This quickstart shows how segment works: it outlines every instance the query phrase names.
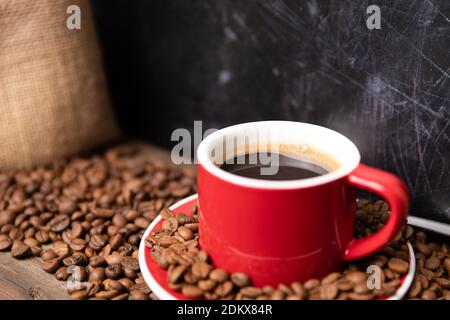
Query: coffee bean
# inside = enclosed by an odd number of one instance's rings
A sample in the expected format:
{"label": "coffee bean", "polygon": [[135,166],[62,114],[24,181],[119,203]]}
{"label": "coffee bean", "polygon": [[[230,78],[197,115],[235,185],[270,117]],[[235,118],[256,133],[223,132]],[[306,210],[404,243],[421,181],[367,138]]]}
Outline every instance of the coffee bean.
{"label": "coffee bean", "polygon": [[115,280],[120,279],[123,273],[123,271],[122,266],[119,264],[113,264],[115,265],[110,265],[105,269],[105,273],[107,277],[107,278]]}
{"label": "coffee bean", "polygon": [[305,289],[310,290],[311,290],[318,287],[320,284],[320,280],[316,279],[311,279],[307,281],[304,284]]}
{"label": "coffee bean", "polygon": [[270,296],[270,300],[281,300],[285,299],[286,295],[283,291],[279,290],[274,290]]}
{"label": "coffee bean", "polygon": [[443,266],[446,271],[448,276],[450,277],[450,258],[446,258],[443,263]]}
{"label": "coffee bean", "polygon": [[168,282],[171,283],[177,283],[187,269],[187,267],[182,265],[177,266],[172,268],[169,268],[168,275]]}
{"label": "coffee bean", "polygon": [[103,283],[106,290],[115,290],[119,292],[122,292],[126,290],[125,286],[124,286],[117,280],[106,279]]}
{"label": "coffee bean", "polygon": [[361,294],[352,292],[347,294],[348,295],[348,299],[353,300],[372,300],[374,297],[375,296],[371,293],[363,293]]}
{"label": "coffee bean", "polygon": [[60,258],[52,258],[54,259],[47,260],[42,262],[42,266],[41,264],[43,270],[49,273],[54,273],[59,269],[61,265],[61,261]]}
{"label": "coffee bean", "polygon": [[108,265],[112,265],[121,264],[123,259],[123,256],[118,253],[114,253],[110,255],[105,257],[106,262]]}
{"label": "coffee bean", "polygon": [[150,221],[149,220],[142,217],[139,217],[134,220],[134,225],[142,229],[146,229],[150,223]]}
{"label": "coffee bean", "polygon": [[22,259],[28,256],[31,252],[29,247],[21,241],[19,240],[15,240],[12,245],[11,248],[11,254],[14,258],[18,259]]}
{"label": "coffee bean", "polygon": [[95,294],[95,297],[105,299],[107,300],[111,299],[119,294],[120,293],[116,290],[112,290],[108,291],[101,291]]}
{"label": "coffee bean", "polygon": [[101,282],[99,281],[90,281],[86,289],[88,297],[94,297],[97,293],[101,291],[103,286]]}
{"label": "coffee bean", "polygon": [[67,268],[65,267],[60,267],[55,273],[55,277],[60,281],[66,281],[69,277],[70,276],[67,272]]}
{"label": "coffee bean", "polygon": [[106,279],[105,269],[101,267],[97,267],[92,270],[89,275],[89,281],[92,282],[102,281]]}
{"label": "coffee bean", "polygon": [[129,296],[129,300],[147,300],[149,299],[147,294],[142,291],[138,290],[134,290],[133,292],[132,290]]}
{"label": "coffee bean", "polygon": [[89,265],[93,267],[94,268],[101,267],[106,265],[106,261],[104,257],[100,256],[92,256],[89,260]]}
{"label": "coffee bean", "polygon": [[401,259],[397,258],[390,258],[388,262],[388,267],[392,270],[400,274],[404,274],[408,272],[409,270],[409,263]]}
{"label": "coffee bean", "polygon": [[[191,268],[192,274],[195,278],[200,280],[205,279],[207,278],[212,268],[213,267],[204,262],[197,262],[193,264],[192,264]],[[215,280],[213,279],[212,279],[213,281]]]}
{"label": "coffee bean", "polygon": [[122,278],[118,280],[126,289],[128,292],[133,287],[134,283],[133,281],[128,278]]}
{"label": "coffee bean", "polygon": [[8,237],[5,239],[0,240],[0,251],[2,251],[9,250],[11,247],[13,243],[13,241]]}
{"label": "coffee bean", "polygon": [[228,296],[232,291],[233,289],[233,283],[230,281],[226,281],[222,283],[220,283],[218,284],[214,291],[214,293],[220,297],[224,298]]}
{"label": "coffee bean", "polygon": [[66,229],[70,224],[70,219],[68,215],[62,214],[60,214],[56,216],[51,220],[49,221],[47,225],[49,226],[52,231],[56,232],[60,232]]}
{"label": "coffee bean", "polygon": [[328,300],[334,299],[337,295],[338,293],[338,289],[336,283],[332,282],[333,283],[326,284],[321,286],[319,290],[321,299]]}
{"label": "coffee bean", "polygon": [[250,279],[248,275],[244,273],[240,272],[236,272],[231,275],[231,281],[238,287],[243,288],[241,287],[246,287],[250,285]]}
{"label": "coffee bean", "polygon": [[114,234],[116,235],[112,236],[109,242],[111,246],[111,250],[115,250],[121,246],[124,242],[124,239],[122,235],[120,234]]}
{"label": "coffee bean", "polygon": [[104,246],[106,242],[103,236],[99,234],[95,234],[90,238],[89,245],[92,249],[98,251]]}
{"label": "coffee bean", "polygon": [[49,236],[48,232],[44,231],[40,230],[42,231],[37,231],[35,235],[35,239],[42,244],[44,244],[48,243],[50,239]]}
{"label": "coffee bean", "polygon": [[78,238],[74,238],[76,239],[72,239],[69,244],[70,248],[75,251],[81,251],[85,249],[86,245],[86,241],[82,239]]}
{"label": "coffee bean", "polygon": [[421,298],[425,300],[436,300],[437,296],[436,298],[436,293],[434,291],[427,289],[429,290],[426,290],[422,293]]}
{"label": "coffee bean", "polygon": [[181,226],[178,228],[178,232],[183,239],[185,240],[189,240],[193,239],[194,236],[192,231],[189,229],[183,226]]}
{"label": "coffee bean", "polygon": [[425,264],[425,268],[429,269],[430,270],[434,271],[438,269],[440,265],[440,260],[435,257],[436,256],[432,256],[426,260]]}
{"label": "coffee bean", "polygon": [[264,293],[263,292],[261,288],[253,287],[250,286],[248,287],[241,288],[239,292],[243,295],[249,298],[255,298],[260,295]]}
{"label": "coffee bean", "polygon": [[136,271],[140,270],[139,269],[139,263],[137,259],[132,257],[123,257],[123,258],[121,262],[122,267],[125,269]]}
{"label": "coffee bean", "polygon": [[76,202],[69,199],[64,199],[59,203],[58,207],[58,211],[63,214],[68,215],[72,213],[77,209],[77,205]]}
{"label": "coffee bean", "polygon": [[58,241],[53,243],[53,251],[61,258],[65,258],[70,254],[70,250],[69,246],[65,243],[61,241]]}
{"label": "coffee bean", "polygon": [[437,278],[436,281],[437,284],[442,288],[446,289],[450,289],[450,281],[449,279],[441,278]]}
{"label": "coffee bean", "polygon": [[202,295],[203,297],[203,290],[196,286],[188,284],[184,284],[186,285],[182,286],[181,291],[182,294],[189,298],[200,298]]}
{"label": "coffee bean", "polygon": [[223,269],[218,268],[213,270],[212,270],[209,275],[209,278],[219,283],[221,283],[227,280],[229,276],[228,272]]}
{"label": "coffee bean", "polygon": [[366,273],[358,271],[352,271],[345,274],[345,278],[355,284],[358,283],[364,282],[365,283],[367,277]]}
{"label": "coffee bean", "polygon": [[56,258],[58,257],[56,253],[51,249],[45,249],[41,254],[41,258],[44,262],[45,261]]}
{"label": "coffee bean", "polygon": [[70,294],[70,298],[76,300],[83,300],[87,298],[88,296],[86,290],[78,290],[80,291],[76,291]]}
{"label": "coffee bean", "polygon": [[129,294],[127,293],[122,293],[124,294],[120,294],[110,299],[113,300],[127,300],[129,296]]}
{"label": "coffee bean", "polygon": [[114,215],[114,211],[110,209],[109,209],[98,208],[94,209],[92,213],[93,213],[95,217],[102,218],[112,218]]}
{"label": "coffee bean", "polygon": [[214,289],[216,287],[217,283],[214,281],[210,279],[205,279],[207,280],[201,280],[198,282],[198,286],[201,290],[206,291],[210,291]]}

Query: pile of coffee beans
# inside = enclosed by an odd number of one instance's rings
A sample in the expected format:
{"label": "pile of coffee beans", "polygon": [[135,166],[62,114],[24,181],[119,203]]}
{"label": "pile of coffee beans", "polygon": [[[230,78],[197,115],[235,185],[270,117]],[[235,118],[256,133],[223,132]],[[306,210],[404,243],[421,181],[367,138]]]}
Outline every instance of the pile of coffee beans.
{"label": "pile of coffee beans", "polygon": [[[138,145],[123,145],[109,149],[103,153],[82,157],[77,157],[28,171],[0,172],[0,251],[9,251],[14,258],[40,257],[43,271],[53,274],[59,281],[66,281],[70,298],[77,299],[145,300],[157,298],[144,283],[137,258],[139,242],[150,222],[160,213],[164,220],[162,230],[153,233],[146,241],[159,265],[168,271],[168,284],[190,298],[229,299],[370,299],[391,295],[398,286],[400,279],[409,270],[409,257],[405,239],[413,244],[416,254],[417,274],[406,298],[434,300],[450,299],[450,246],[448,240],[405,225],[401,233],[387,246],[374,256],[348,265],[342,272],[334,272],[321,279],[311,279],[303,283],[281,284],[275,288],[268,286],[261,288],[253,287],[249,276],[240,272],[230,274],[225,270],[213,267],[206,252],[199,250],[197,216],[195,207],[193,215],[175,214],[166,208],[195,191],[195,174],[187,169],[174,168],[161,161],[149,161]],[[382,201],[371,202],[359,199],[357,205],[355,237],[364,237],[376,232],[389,218],[389,207]],[[382,267],[381,289],[369,290],[366,283],[367,277],[366,269],[370,264]]]}
{"label": "pile of coffee beans", "polygon": [[[167,270],[167,280],[170,288],[180,292],[190,298],[223,299],[267,299],[278,300],[282,299],[295,300],[313,299],[364,300],[387,297],[395,293],[400,284],[401,279],[409,270],[409,252],[405,241],[410,241],[416,250],[417,262],[417,272],[414,283],[406,298],[435,299],[450,299],[450,248],[449,243],[428,242],[426,232],[416,231],[409,225],[405,225],[402,230],[392,242],[375,255],[363,260],[347,264],[343,272],[333,272],[321,279],[311,279],[303,283],[280,284],[276,287],[268,286],[260,288],[252,286],[250,277],[242,272],[230,273],[223,269],[213,267],[206,252],[198,249],[198,229],[196,207],[192,215],[176,214],[165,208],[161,213],[163,220],[162,229],[151,234],[146,240],[146,245],[150,247],[153,257],[162,268]],[[355,237],[365,237],[375,232],[384,225],[390,215],[388,205],[382,201],[371,202],[367,200],[358,200],[357,205]],[[367,282],[368,278],[367,267],[373,264],[381,268],[379,289],[369,289]]]}
{"label": "pile of coffee beans", "polygon": [[144,231],[161,210],[195,191],[195,173],[189,170],[170,167],[162,161],[149,161],[137,145],[122,145],[110,149],[103,153],[86,157],[78,157],[33,170],[0,173],[0,251],[10,251],[14,258],[21,259],[33,256],[40,257],[43,271],[54,274],[58,280],[67,281],[69,295],[74,299],[152,299],[156,298],[146,285],[140,272],[138,260],[138,247]]}

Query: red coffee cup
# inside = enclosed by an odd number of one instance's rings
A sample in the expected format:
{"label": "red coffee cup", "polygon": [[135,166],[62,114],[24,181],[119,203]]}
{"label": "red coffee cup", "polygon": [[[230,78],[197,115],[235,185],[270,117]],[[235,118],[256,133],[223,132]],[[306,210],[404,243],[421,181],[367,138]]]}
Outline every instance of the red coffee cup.
{"label": "red coffee cup", "polygon": [[[232,272],[244,272],[250,275],[255,286],[274,285],[322,277],[328,273],[339,269],[343,262],[363,258],[378,251],[396,236],[405,220],[409,206],[409,196],[405,184],[397,177],[387,172],[361,164],[359,150],[348,138],[332,130],[312,124],[284,121],[264,121],[240,124],[216,131],[204,139],[197,150],[198,170],[198,192],[200,245],[210,256],[214,265]],[[223,160],[231,158],[237,154],[257,148],[276,145],[306,154],[310,151],[326,159],[333,159],[337,165],[335,169],[325,175],[299,180],[274,181],[246,178],[222,170],[219,166]],[[388,202],[392,213],[383,229],[368,237],[356,240],[353,236],[355,221],[355,191],[357,187],[378,194]],[[257,144],[250,145],[245,138],[249,135],[255,138],[255,132],[258,137]],[[234,141],[236,145],[221,147],[225,141]]]}

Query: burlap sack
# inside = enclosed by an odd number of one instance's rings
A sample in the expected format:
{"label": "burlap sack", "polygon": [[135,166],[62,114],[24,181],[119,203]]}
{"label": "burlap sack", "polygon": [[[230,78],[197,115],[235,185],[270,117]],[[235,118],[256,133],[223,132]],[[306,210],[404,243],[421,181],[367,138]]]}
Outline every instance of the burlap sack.
{"label": "burlap sack", "polygon": [[[0,0],[0,169],[22,168],[51,162],[58,159],[99,145],[116,137],[119,132],[113,116],[105,86],[105,82],[100,53],[88,0],[42,0],[38,1],[20,0]],[[67,7],[74,4],[81,8],[81,30],[68,30],[66,20],[69,16]]]}

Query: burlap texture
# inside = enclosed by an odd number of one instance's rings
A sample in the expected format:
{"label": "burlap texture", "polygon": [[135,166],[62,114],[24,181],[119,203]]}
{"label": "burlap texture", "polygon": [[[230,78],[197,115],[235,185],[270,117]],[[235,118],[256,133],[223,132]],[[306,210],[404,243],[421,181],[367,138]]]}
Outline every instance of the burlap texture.
{"label": "burlap texture", "polygon": [[[99,48],[88,0],[42,0],[38,1],[18,0],[0,0],[0,169],[10,169],[27,167],[47,163],[92,148],[115,138],[119,132],[112,111],[106,89]],[[79,5],[81,9],[81,30],[68,30],[66,26],[67,7],[73,4]]]}

